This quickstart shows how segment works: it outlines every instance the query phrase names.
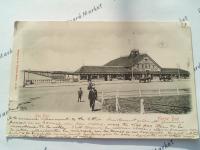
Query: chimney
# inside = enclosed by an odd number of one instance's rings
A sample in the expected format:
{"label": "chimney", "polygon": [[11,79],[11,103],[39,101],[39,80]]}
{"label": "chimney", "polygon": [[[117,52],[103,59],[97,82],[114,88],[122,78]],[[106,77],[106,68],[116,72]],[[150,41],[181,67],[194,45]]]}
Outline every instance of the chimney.
{"label": "chimney", "polygon": [[139,54],[139,49],[133,49],[132,51],[131,49],[130,57],[134,57],[133,58],[138,56]]}

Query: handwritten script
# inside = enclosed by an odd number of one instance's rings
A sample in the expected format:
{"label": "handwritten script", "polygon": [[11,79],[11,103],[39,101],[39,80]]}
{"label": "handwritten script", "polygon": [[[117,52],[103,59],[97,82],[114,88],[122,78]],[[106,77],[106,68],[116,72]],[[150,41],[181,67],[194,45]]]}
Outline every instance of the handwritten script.
{"label": "handwritten script", "polygon": [[0,59],[10,55],[12,52],[11,48],[10,50],[4,52],[0,52]]}
{"label": "handwritten script", "polygon": [[169,147],[174,144],[174,142],[171,138],[171,140],[167,142],[165,140],[163,144],[163,145],[158,148],[153,149],[156,150],[163,150]]}
{"label": "handwritten script", "polygon": [[75,17],[74,17],[70,20],[67,21],[76,21],[81,19],[89,15],[90,15],[95,12],[101,9],[102,9],[102,3],[99,4],[94,6],[91,8],[92,9],[82,11],[81,13],[77,13],[79,14]]}
{"label": "handwritten script", "polygon": [[104,118],[95,116],[93,117],[81,117],[79,116],[69,117],[69,115],[55,118],[48,114],[38,114],[34,115],[23,116],[17,115],[18,116],[10,115],[8,119],[9,130],[8,135],[12,137],[48,137],[71,138],[145,138],[173,138],[198,138],[198,130],[194,129],[189,129],[184,127],[185,124],[177,117],[170,116],[164,117],[155,117],[151,119],[147,119],[140,117],[132,119],[128,119],[112,117],[108,117]]}
{"label": "handwritten script", "polygon": [[194,66],[194,71],[196,71],[200,69],[200,61],[197,66],[196,64],[195,68]]}
{"label": "handwritten script", "polygon": [[1,113],[0,114],[0,118],[1,118],[5,117],[8,113],[8,111],[6,111]]}

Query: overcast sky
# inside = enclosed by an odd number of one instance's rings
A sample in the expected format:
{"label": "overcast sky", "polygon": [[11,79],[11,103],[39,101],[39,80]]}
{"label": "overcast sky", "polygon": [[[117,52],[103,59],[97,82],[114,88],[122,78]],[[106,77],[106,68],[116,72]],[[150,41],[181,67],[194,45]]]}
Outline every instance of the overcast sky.
{"label": "overcast sky", "polygon": [[[163,67],[177,67],[178,63],[181,68],[188,69],[187,67],[188,61],[192,59],[191,37],[190,28],[182,28],[179,22],[169,22],[171,23],[164,22],[160,23],[156,22],[80,22],[15,22],[14,45],[14,49],[20,49],[21,60],[20,69],[45,70],[52,70],[73,71],[84,65],[103,65],[109,61],[118,57],[128,55],[132,49],[139,49],[141,53],[147,53],[159,64]],[[190,67],[192,68],[192,63],[190,63]]]}

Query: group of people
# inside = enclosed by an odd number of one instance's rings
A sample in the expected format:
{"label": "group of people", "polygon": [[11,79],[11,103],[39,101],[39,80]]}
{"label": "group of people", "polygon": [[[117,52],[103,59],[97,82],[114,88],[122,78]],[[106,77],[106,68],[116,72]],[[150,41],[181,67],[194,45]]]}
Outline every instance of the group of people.
{"label": "group of people", "polygon": [[[97,89],[96,91],[95,86],[90,80],[88,83],[88,88],[89,92],[88,96],[90,107],[92,111],[95,111],[95,102],[97,99]],[[81,90],[81,86],[78,91],[78,102],[81,102],[82,97],[83,93],[82,88]]]}

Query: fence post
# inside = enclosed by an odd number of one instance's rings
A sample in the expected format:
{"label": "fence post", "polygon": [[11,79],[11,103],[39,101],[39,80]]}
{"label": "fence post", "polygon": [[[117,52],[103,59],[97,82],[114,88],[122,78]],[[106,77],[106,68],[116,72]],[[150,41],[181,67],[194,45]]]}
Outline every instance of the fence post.
{"label": "fence post", "polygon": [[180,95],[179,92],[178,86],[177,88],[177,95]]}
{"label": "fence post", "polygon": [[101,100],[103,106],[104,102],[104,99],[103,92],[102,90],[101,96],[102,102]]}
{"label": "fence post", "polygon": [[140,100],[140,114],[144,114],[145,110],[144,112],[144,101],[142,97]]}
{"label": "fence post", "polygon": [[161,96],[160,87],[159,89],[159,96]]}
{"label": "fence post", "polygon": [[119,105],[118,96],[119,98],[119,93],[120,92],[116,91],[116,112],[119,112],[120,107]]}
{"label": "fence post", "polygon": [[142,96],[140,87],[139,89],[139,97],[141,97]]}

